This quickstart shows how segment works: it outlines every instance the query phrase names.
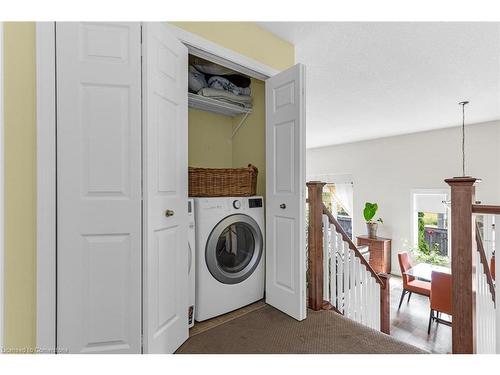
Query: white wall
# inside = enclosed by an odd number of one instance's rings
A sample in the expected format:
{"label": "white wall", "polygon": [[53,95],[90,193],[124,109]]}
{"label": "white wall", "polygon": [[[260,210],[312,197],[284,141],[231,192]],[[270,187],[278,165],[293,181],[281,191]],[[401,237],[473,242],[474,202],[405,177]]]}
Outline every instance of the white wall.
{"label": "white wall", "polygon": [[[412,242],[411,203],[411,189],[441,189],[449,187],[443,179],[461,175],[461,129],[457,127],[432,131],[313,149],[307,149],[307,175],[328,174],[352,174],[354,186],[354,216],[353,235],[366,234],[366,229],[362,214],[362,210],[366,201],[376,202],[380,205],[378,215],[384,219],[384,225],[379,225],[379,236],[392,238],[392,273],[400,274],[396,253],[408,249],[403,246]],[[500,204],[500,121],[483,123],[466,126],[466,174],[483,179],[477,188],[477,198],[486,204]]]}

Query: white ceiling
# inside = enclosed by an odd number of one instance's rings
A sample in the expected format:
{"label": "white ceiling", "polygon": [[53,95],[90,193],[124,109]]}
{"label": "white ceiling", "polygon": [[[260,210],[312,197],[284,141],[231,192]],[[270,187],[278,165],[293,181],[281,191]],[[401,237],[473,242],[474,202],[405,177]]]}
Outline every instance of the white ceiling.
{"label": "white ceiling", "polygon": [[470,103],[466,108],[466,123],[474,123],[500,119],[500,23],[373,23],[261,22],[261,26],[295,45],[296,61],[306,64],[307,96],[307,147],[317,147],[454,126],[461,124],[461,112],[457,102],[468,99]]}

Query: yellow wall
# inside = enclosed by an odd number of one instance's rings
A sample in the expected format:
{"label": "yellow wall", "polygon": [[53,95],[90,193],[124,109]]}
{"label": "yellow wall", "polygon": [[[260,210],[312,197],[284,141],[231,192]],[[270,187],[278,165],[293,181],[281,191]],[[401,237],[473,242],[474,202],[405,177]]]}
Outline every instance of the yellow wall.
{"label": "yellow wall", "polygon": [[[254,165],[258,168],[257,190],[257,195],[265,196],[265,178],[266,174],[265,165],[265,85],[263,81],[252,79],[251,85],[253,101],[253,110],[251,115],[249,115],[234,137],[232,145],[233,149],[232,156],[232,161],[233,167],[243,167],[250,163]],[[238,116],[233,119],[233,128],[239,125],[242,116]]]}
{"label": "yellow wall", "polygon": [[4,114],[5,172],[5,259],[4,267],[5,276],[5,333],[4,340],[6,348],[31,348],[35,347],[36,259],[36,164],[35,93],[35,23],[4,23]]}
{"label": "yellow wall", "polygon": [[188,117],[189,119],[189,166],[211,168],[232,168],[232,143],[229,141],[232,133],[232,118],[208,112],[193,109],[189,109]]}
{"label": "yellow wall", "polygon": [[283,70],[293,65],[295,57],[295,53],[293,45],[279,38],[252,22],[173,22],[171,23],[190,32],[196,34],[246,56],[279,70]]}
{"label": "yellow wall", "polygon": [[253,79],[251,84],[253,103],[253,109],[231,141],[232,133],[243,119],[244,115],[237,116],[233,118],[204,111],[189,109],[189,166],[211,168],[236,168],[245,167],[249,164],[255,165],[258,169],[257,194],[265,196],[266,173],[265,166],[265,85],[263,81]]}
{"label": "yellow wall", "polygon": [[[36,156],[35,99],[35,23],[5,23],[4,28],[4,100],[5,142],[5,326],[5,346],[9,348],[33,348],[35,344],[36,284]],[[197,111],[190,110],[190,130],[196,130],[201,137],[189,139],[190,149],[204,141],[213,152],[208,155],[199,153],[190,153],[190,163],[204,162],[209,166],[224,165],[244,166],[248,161],[259,167],[259,193],[263,194],[264,158],[265,145],[263,141],[264,121],[263,109],[257,104],[251,117],[229,145],[222,144],[237,120],[215,115],[207,117],[202,121],[195,120],[202,115]],[[294,63],[294,47],[252,23],[225,22],[183,22],[176,25],[228,48],[280,70],[287,68]],[[253,84],[256,93],[264,88]],[[224,126],[215,128],[222,121]]]}

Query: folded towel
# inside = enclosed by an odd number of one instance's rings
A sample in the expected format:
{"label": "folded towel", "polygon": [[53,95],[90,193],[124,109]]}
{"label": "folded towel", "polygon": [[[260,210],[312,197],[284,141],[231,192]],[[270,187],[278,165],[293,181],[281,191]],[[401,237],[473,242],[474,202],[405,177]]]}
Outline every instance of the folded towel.
{"label": "folded towel", "polygon": [[239,87],[226,78],[219,76],[212,76],[208,81],[208,86],[215,89],[225,90],[237,95],[245,95],[249,96],[251,92],[249,87],[242,88],[244,87]]}
{"label": "folded towel", "polygon": [[236,102],[226,99],[220,98],[216,98],[217,101],[222,102],[223,102],[239,106],[243,108],[250,109],[252,108],[252,104],[250,103],[242,103]]}
{"label": "folded towel", "polygon": [[241,105],[245,107],[251,107],[252,99],[249,95],[237,95],[228,91],[210,88],[204,88],[200,90],[199,89],[198,94],[203,96],[236,104]]}
{"label": "folded towel", "polygon": [[190,65],[189,67],[188,76],[188,82],[189,90],[192,92],[197,92],[203,88],[208,87],[208,83],[206,81],[204,74],[198,71],[194,66]]}

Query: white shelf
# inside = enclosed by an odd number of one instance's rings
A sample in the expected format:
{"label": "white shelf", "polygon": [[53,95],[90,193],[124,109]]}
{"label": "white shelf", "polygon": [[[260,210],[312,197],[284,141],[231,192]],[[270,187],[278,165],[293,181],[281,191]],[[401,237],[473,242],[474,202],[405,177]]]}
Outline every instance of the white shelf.
{"label": "white shelf", "polygon": [[248,108],[244,108],[238,105],[228,103],[217,100],[212,98],[206,97],[192,93],[188,93],[188,107],[206,111],[207,111],[232,117],[243,114],[251,113],[252,109]]}

